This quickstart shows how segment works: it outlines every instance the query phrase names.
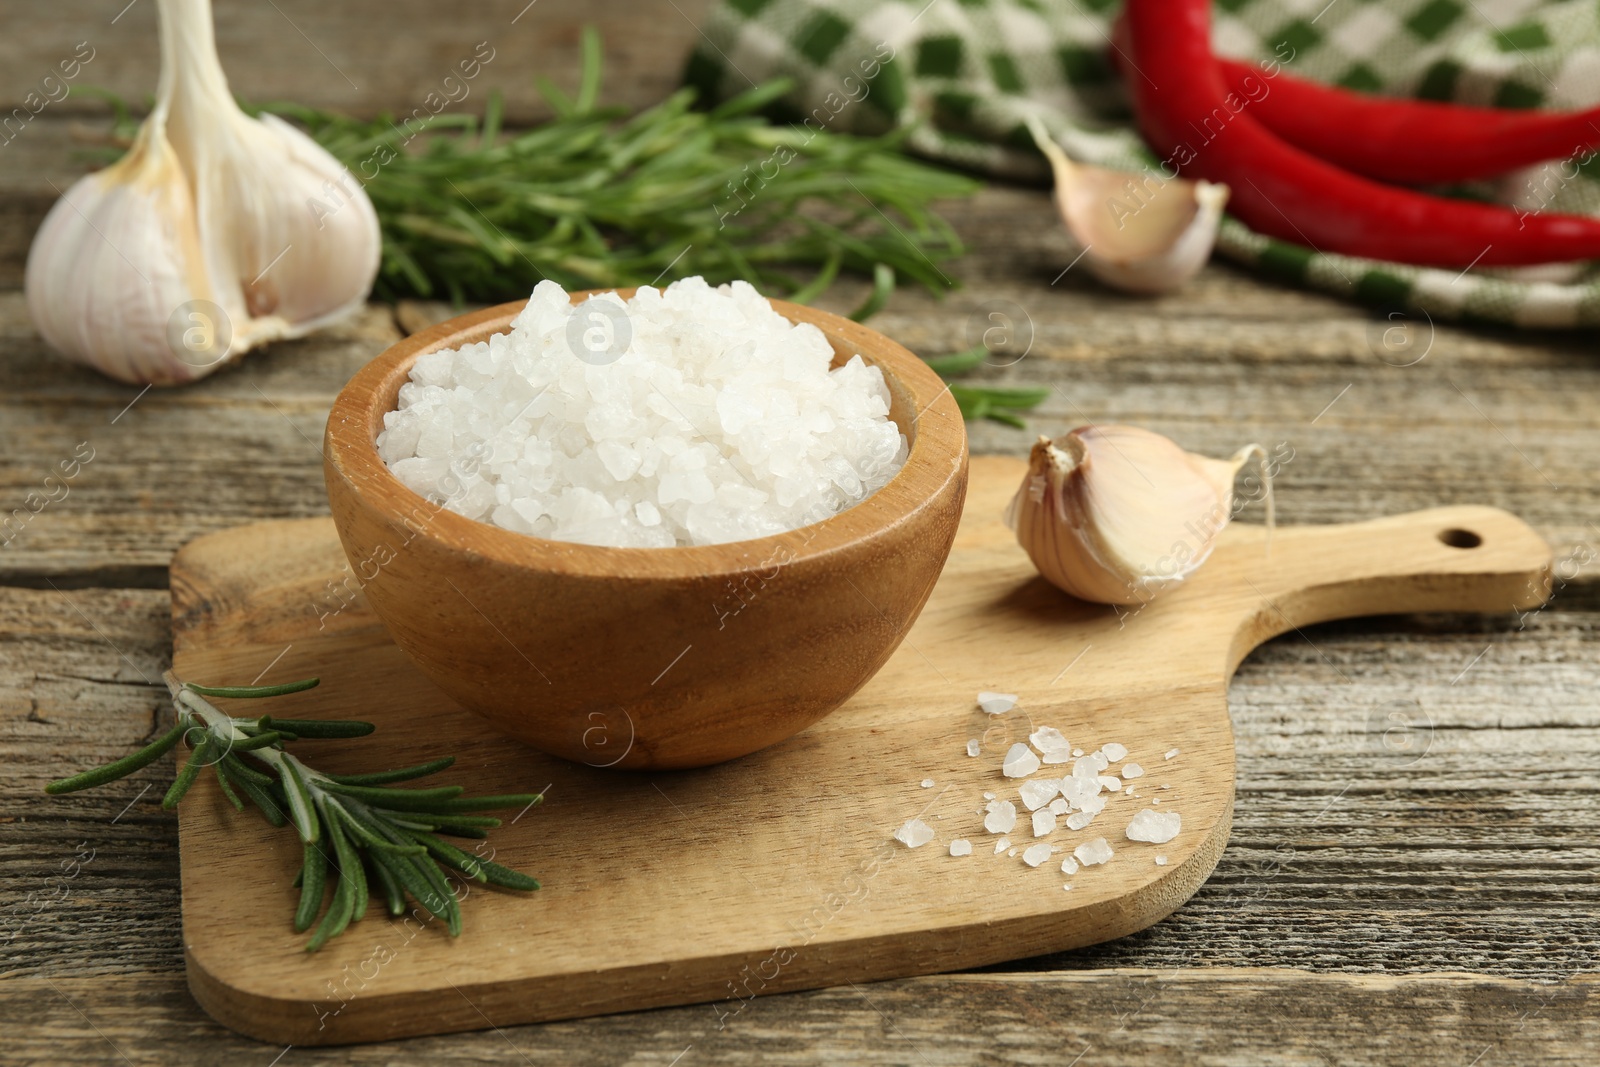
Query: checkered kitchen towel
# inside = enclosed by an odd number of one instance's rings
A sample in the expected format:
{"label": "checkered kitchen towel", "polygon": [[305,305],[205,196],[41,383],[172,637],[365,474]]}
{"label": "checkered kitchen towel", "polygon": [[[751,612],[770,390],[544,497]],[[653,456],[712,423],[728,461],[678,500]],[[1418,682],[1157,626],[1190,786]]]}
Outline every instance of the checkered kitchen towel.
{"label": "checkered kitchen towel", "polygon": [[[1026,113],[1037,112],[1075,159],[1136,170],[1155,161],[1136,133],[1119,77],[1108,62],[1108,32],[1121,0],[721,0],[705,21],[685,76],[711,99],[725,98],[777,75],[793,77],[798,86],[782,104],[795,122],[811,114],[830,129],[866,134],[913,125],[908,144],[920,154],[1004,177],[1042,179],[1047,173],[1022,123]],[[1506,107],[1580,108],[1600,103],[1600,2],[1584,0],[1216,0],[1214,40],[1218,53],[1243,58],[1287,57],[1294,74],[1370,92]],[[1408,307],[1435,317],[1528,327],[1565,327],[1600,323],[1600,268],[1589,266],[1455,272],[1327,254],[1259,235],[1229,218],[1218,240],[1221,253],[1279,278],[1390,307]],[[1573,177],[1557,163],[1508,176],[1468,191],[1527,209],[1600,215],[1600,160]]]}

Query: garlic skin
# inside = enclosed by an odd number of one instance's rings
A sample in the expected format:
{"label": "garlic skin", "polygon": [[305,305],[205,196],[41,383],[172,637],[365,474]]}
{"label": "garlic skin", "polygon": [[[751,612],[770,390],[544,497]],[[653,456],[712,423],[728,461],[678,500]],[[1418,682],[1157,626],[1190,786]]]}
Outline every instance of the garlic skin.
{"label": "garlic skin", "polygon": [[174,384],[196,380],[268,341],[301,336],[351,313],[365,302],[378,268],[382,241],[375,212],[357,180],[316,142],[275,117],[248,118],[234,102],[215,49],[209,0],[159,0],[162,67],[156,102],[128,154],[111,167],[78,180],[52,208],[31,246],[24,280],[30,315],[43,338],[66,357],[95,367],[113,378],[135,384]]}
{"label": "garlic skin", "polygon": [[[1006,512],[1006,520],[1042,576],[1072,596],[1094,603],[1126,605],[1143,603],[1188,577],[1209,557],[1219,533],[1232,516],[1234,475],[1253,456],[1265,455],[1257,444],[1247,446],[1225,461],[1187,452],[1166,437],[1133,426],[1082,426],[1055,442],[1041,436],[1030,453],[1028,473]],[[1269,529],[1273,513],[1269,482],[1267,496]]]}
{"label": "garlic skin", "polygon": [[1161,180],[1152,176],[1073,162],[1043,128],[1037,118],[1030,116],[1027,123],[1037,146],[1048,158],[1055,178],[1054,201],[1064,224],[1080,250],[1082,263],[1101,281],[1117,289],[1142,294],[1157,294],[1178,289],[1205,265],[1213,248],[1229,193],[1227,185],[1176,178]]}

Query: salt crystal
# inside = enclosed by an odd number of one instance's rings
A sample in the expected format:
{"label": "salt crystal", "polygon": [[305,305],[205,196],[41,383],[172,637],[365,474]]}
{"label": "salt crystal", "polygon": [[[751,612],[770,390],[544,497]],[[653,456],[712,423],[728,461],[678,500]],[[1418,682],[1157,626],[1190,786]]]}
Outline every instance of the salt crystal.
{"label": "salt crystal", "polygon": [[1044,726],[1037,729],[1029,735],[1029,740],[1045,758],[1045,762],[1050,763],[1066,762],[1072,745],[1055,727]]}
{"label": "salt crystal", "polygon": [[1067,800],[1062,797],[1058,797],[1049,804],[1048,809],[1054,814],[1058,816],[1064,815],[1070,810],[1070,806]]}
{"label": "salt crystal", "polygon": [[1071,883],[1064,883],[1062,887],[1063,890],[1070,891],[1073,887]]}
{"label": "salt crystal", "polygon": [[982,795],[985,800],[994,800],[996,796],[993,792],[984,791]]}
{"label": "salt crystal", "polygon": [[1117,792],[1121,791],[1123,784],[1122,780],[1114,776],[1102,775],[1097,778],[1103,789],[1113,792]]}
{"label": "salt crystal", "polygon": [[1005,757],[1003,763],[1003,775],[1014,778],[1026,777],[1040,769],[1040,758],[1025,744],[1019,742],[1013,745]]}
{"label": "salt crystal", "polygon": [[956,839],[951,842],[949,849],[949,853],[952,857],[969,856],[972,852],[972,847],[970,841],[966,839]]}
{"label": "salt crystal", "polygon": [[1055,815],[1047,809],[1041,809],[1033,812],[1032,819],[1033,836],[1038,837],[1045,836],[1053,832],[1056,828],[1057,823]]}
{"label": "salt crystal", "polygon": [[1085,755],[1084,751],[1080,748],[1074,748],[1072,751],[1072,755],[1075,757],[1081,757]]}
{"label": "salt crystal", "polygon": [[1073,855],[1083,866],[1098,865],[1106,862],[1113,856],[1113,851],[1104,838],[1100,837],[1080,845],[1075,849]]}
{"label": "salt crystal", "polygon": [[1015,707],[1017,703],[1017,695],[986,691],[982,691],[977,694],[977,701],[981,709],[991,715],[998,715],[1007,712]]}
{"label": "salt crystal", "polygon": [[1141,765],[1137,763],[1126,763],[1122,769],[1122,776],[1126,779],[1133,779],[1143,776],[1144,771]]}
{"label": "salt crystal", "polygon": [[1099,777],[1099,772],[1105,768],[1097,766],[1093,759],[1087,756],[1078,759],[1073,763],[1072,776],[1076,778],[1089,779],[1095,779]]}
{"label": "salt crystal", "polygon": [[1088,826],[1094,817],[1094,813],[1082,812],[1076,812],[1068,816],[1067,823],[1068,828],[1074,830],[1081,830]]}
{"label": "salt crystal", "polygon": [[1154,857],[1155,865],[1162,866],[1167,865],[1168,861],[1167,856],[1159,854]]}
{"label": "salt crystal", "polygon": [[1073,856],[1069,855],[1063,859],[1060,869],[1062,873],[1069,875],[1077,873],[1079,869],[1079,865],[1077,861]]}
{"label": "salt crystal", "polygon": [[621,547],[667,547],[731,542],[766,537],[816,522],[864,500],[893,477],[908,456],[907,440],[889,416],[891,397],[881,370],[854,356],[835,369],[832,344],[817,326],[789,322],[745,281],[715,287],[689,277],[660,290],[644,286],[628,301],[607,293],[573,305],[557,283],[542,280],[505,334],[420,358],[399,390],[396,410],[386,413],[376,444],[380,458],[408,488],[467,518],[542,538]]}
{"label": "salt crystal", "polygon": [[1159,805],[1162,802],[1160,797],[1152,798],[1151,803],[1155,805]]}
{"label": "salt crystal", "polygon": [[1081,812],[1090,815],[1094,815],[1099,813],[1104,810],[1107,800],[1105,796],[1101,795],[1096,795],[1086,799],[1080,807]]}
{"label": "salt crystal", "polygon": [[1086,758],[1092,761],[1097,771],[1104,771],[1108,769],[1109,765],[1109,760],[1103,751],[1098,750],[1089,754]]}
{"label": "salt crystal", "polygon": [[1002,838],[995,843],[994,854],[997,855],[1007,850],[1010,846],[1009,838]]}
{"label": "salt crystal", "polygon": [[1024,851],[1022,857],[1024,861],[1028,866],[1036,868],[1049,858],[1052,853],[1051,845],[1042,843],[1033,845]]}
{"label": "salt crystal", "polygon": [[1128,824],[1126,835],[1130,840],[1154,843],[1167,843],[1177,836],[1181,828],[1181,815],[1177,812],[1159,812],[1150,807],[1138,812]]}
{"label": "salt crystal", "polygon": [[966,754],[970,757],[976,757],[980,755],[981,749],[981,743],[979,739],[969,739],[966,746]]}
{"label": "salt crystal", "polygon": [[1007,852],[1008,857],[1015,857],[1018,853],[1018,849],[1012,847]]}
{"label": "salt crystal", "polygon": [[1122,744],[1113,742],[1104,745],[1101,750],[1108,760],[1115,762],[1123,760],[1126,756],[1128,751],[1126,747]]}
{"label": "salt crystal", "polygon": [[987,831],[994,834],[1004,834],[1010,832],[1015,825],[1017,816],[1015,805],[1008,801],[996,800],[990,802],[987,806],[987,814],[983,824]]}
{"label": "salt crystal", "polygon": [[907,822],[896,831],[893,836],[909,848],[915,848],[925,844],[932,840],[935,836],[932,828],[920,819],[913,818]]}
{"label": "salt crystal", "polygon": [[1023,783],[1019,791],[1022,801],[1028,810],[1033,811],[1047,804],[1059,793],[1061,784],[1059,780],[1051,779],[1032,779]]}
{"label": "salt crystal", "polygon": [[1180,751],[1177,747],[1169,750],[1165,754],[1165,759],[1170,760],[1179,755]]}
{"label": "salt crystal", "polygon": [[922,788],[932,788],[935,783],[933,779],[929,778],[922,780],[921,785]]}

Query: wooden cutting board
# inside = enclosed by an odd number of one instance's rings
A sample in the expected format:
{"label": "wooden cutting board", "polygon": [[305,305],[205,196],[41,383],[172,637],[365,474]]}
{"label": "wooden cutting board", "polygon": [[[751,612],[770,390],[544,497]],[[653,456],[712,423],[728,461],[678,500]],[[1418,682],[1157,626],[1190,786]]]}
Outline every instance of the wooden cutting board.
{"label": "wooden cutting board", "polygon": [[[289,928],[300,849],[290,833],[270,830],[255,810],[237,815],[206,777],[183,806],[179,823],[188,983],[202,1006],[223,1024],[262,1039],[300,1045],[357,1042],[704,1001],[707,1034],[759,1010],[759,994],[966,968],[1094,943],[1142,929],[1176,910],[1211,873],[1229,837],[1235,760],[1225,689],[1237,662],[1266,638],[1322,620],[1369,614],[1444,610],[1507,612],[1543,602],[1550,549],[1521,521],[1496,508],[1453,507],[1340,526],[1279,528],[1267,553],[1262,529],[1235,523],[1193,580],[1132,613],[1078,603],[1041,581],[999,518],[1024,469],[1018,459],[974,458],[966,514],[948,564],[925,610],[887,666],[842,709],[789,741],[729,764],[686,772],[631,774],[561,762],[498,736],[450,702],[404,659],[360,600],[328,518],[257,524],[196,539],[172,563],[176,672],[212,685],[322,677],[318,690],[273,702],[282,716],[365,718],[379,727],[367,740],[299,742],[301,757],[328,771],[379,770],[453,752],[459,762],[436,780],[482,792],[545,791],[547,801],[491,834],[497,858],[543,879],[534,896],[475,890],[464,904],[465,933],[453,940],[434,922],[389,920],[378,908],[315,956]],[[1017,799],[999,764],[1009,746],[1048,724],[1088,752],[1115,741],[1146,771],[1082,832],[1061,827],[1044,839],[1059,851],[1036,869],[1002,852],[982,826],[985,791]],[[1182,833],[1162,846],[1127,840],[1128,819],[1145,806],[1181,814]],[[1103,836],[1115,851],[1111,861],[1064,876],[1060,862],[1078,844]],[[912,851],[890,836],[914,816],[935,828],[935,842]],[[975,706],[980,689],[1020,694],[1018,710],[990,717]],[[1016,847],[1037,843],[1020,803]],[[972,856],[949,855],[954,838],[971,840]]]}

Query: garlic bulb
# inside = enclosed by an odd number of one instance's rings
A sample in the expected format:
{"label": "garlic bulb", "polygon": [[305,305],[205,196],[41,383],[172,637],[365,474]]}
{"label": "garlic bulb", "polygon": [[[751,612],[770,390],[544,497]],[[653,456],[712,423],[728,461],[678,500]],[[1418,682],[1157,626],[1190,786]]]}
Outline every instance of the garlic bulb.
{"label": "garlic bulb", "polygon": [[[1232,516],[1234,475],[1253,456],[1265,458],[1259,445],[1248,445],[1225,461],[1189,453],[1164,436],[1133,427],[1112,425],[1080,427],[1056,442],[1041,436],[1031,451],[1028,474],[1008,508],[1005,518],[1044,579],[1085,601],[1110,604],[1139,604],[1187,577],[1211,554],[1217,536]],[[1269,480],[1265,483],[1269,530],[1274,516]]]}
{"label": "garlic bulb", "polygon": [[1227,185],[1159,176],[1149,170],[1140,174],[1073,162],[1031,115],[1027,122],[1036,144],[1049,160],[1055,179],[1055,202],[1062,219],[1081,252],[1082,262],[1099,280],[1116,288],[1137,293],[1157,293],[1177,289],[1204,266],[1212,251],[1229,191]]}
{"label": "garlic bulb", "polygon": [[301,336],[352,312],[365,301],[378,267],[381,243],[377,217],[358,180],[310,138],[273,116],[251,119],[234,103],[216,52],[209,0],[159,0],[162,68],[156,102],[129,152],[114,165],[78,180],[52,208],[31,246],[24,279],[30,315],[44,339],[66,356],[128,383],[173,384],[193,380],[271,340]]}

